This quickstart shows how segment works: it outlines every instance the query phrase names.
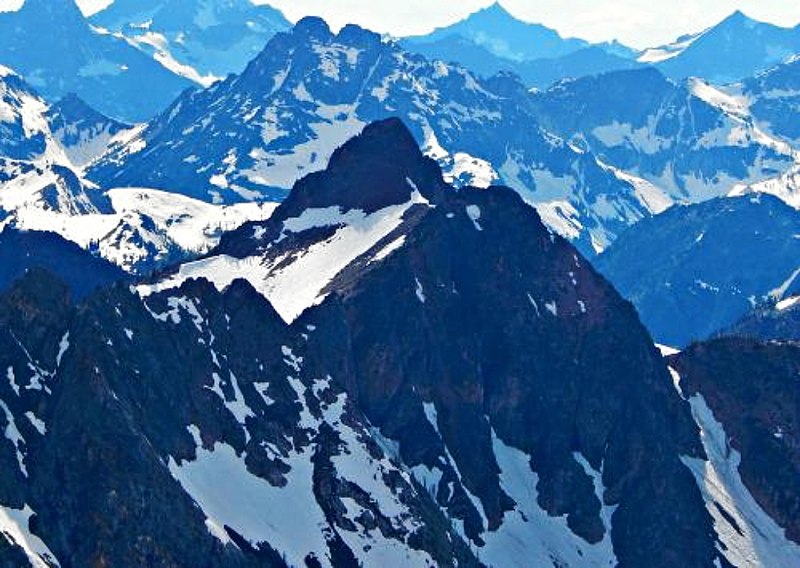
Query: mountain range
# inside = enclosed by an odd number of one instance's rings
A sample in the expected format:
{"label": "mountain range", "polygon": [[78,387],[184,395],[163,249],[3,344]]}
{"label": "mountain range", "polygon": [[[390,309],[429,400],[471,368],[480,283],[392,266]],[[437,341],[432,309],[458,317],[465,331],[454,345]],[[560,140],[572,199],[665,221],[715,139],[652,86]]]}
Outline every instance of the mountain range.
{"label": "mountain range", "polygon": [[790,28],[757,21],[738,10],[718,24],[699,34],[679,39],[676,45],[646,51],[638,60],[653,63],[663,72],[673,78],[702,77],[709,81],[717,83],[733,83],[752,76],[782,62],[800,52],[800,25]]}
{"label": "mountain range", "polygon": [[[12,379],[0,386],[6,419],[13,434],[0,450],[9,472],[1,486],[9,522],[8,557],[47,563],[138,565],[200,562],[212,566],[355,566],[361,564],[528,566],[532,562],[703,566],[750,557],[784,561],[797,552],[765,511],[776,511],[768,497],[753,506],[762,477],[735,478],[738,500],[720,503],[698,471],[724,471],[725,457],[705,451],[698,430],[710,413],[694,417],[632,307],[563,239],[553,236],[515,192],[501,187],[456,190],[446,184],[436,163],[422,155],[409,131],[397,119],[373,124],[335,153],[327,169],[301,180],[269,221],[234,232],[219,248],[243,256],[285,259],[267,280],[243,271],[248,280],[219,281],[221,270],[211,271],[215,285],[194,278],[220,260],[215,256],[138,288],[116,287],[95,294],[75,308],[65,299],[66,289],[46,273],[32,272],[0,300],[4,365]],[[318,294],[280,296],[301,273],[320,289]],[[318,270],[333,263],[342,268],[335,274]],[[714,380],[690,392],[713,391]],[[451,255],[454,246],[471,254]]]}
{"label": "mountain range", "polygon": [[517,74],[531,87],[545,89],[558,81],[643,66],[653,66],[677,82],[696,76],[717,84],[735,83],[753,76],[785,61],[800,52],[800,25],[790,28],[754,20],[738,10],[715,25],[699,33],[685,35],[670,44],[638,51],[615,41],[595,44],[579,39],[562,37],[557,31],[543,25],[525,22],[515,17],[498,2],[451,25],[438,29],[427,35],[404,38],[404,46],[429,57],[457,62],[482,75],[489,76],[501,71],[510,71]]}
{"label": "mountain range", "polygon": [[465,19],[449,26],[437,29],[428,35],[405,38],[401,43],[407,49],[433,59],[455,62],[485,77],[504,71],[516,73],[529,87],[545,88],[562,79],[638,66],[634,50],[616,42],[593,45],[584,40],[562,37],[558,32],[543,25],[524,22],[514,17],[499,2],[472,14]]}
{"label": "mountain range", "polygon": [[[186,93],[137,136],[115,147],[88,170],[88,177],[102,186],[150,187],[181,192],[198,199],[226,203],[263,198],[282,198],[298,176],[324,168],[333,150],[369,122],[398,115],[410,125],[417,141],[445,168],[447,178],[457,184],[487,186],[499,179],[516,189],[528,202],[537,204],[552,228],[581,242],[582,250],[592,251],[592,241],[602,248],[623,228],[650,213],[649,203],[638,194],[636,185],[602,166],[592,155],[576,149],[538,126],[527,90],[511,75],[483,81],[460,66],[431,62],[357,26],[347,26],[335,35],[321,19],[305,18],[291,32],[277,35],[240,76],[234,76],[203,91]],[[613,202],[621,215],[602,215]],[[531,124],[530,129],[515,129],[515,124]]]}
{"label": "mountain range", "polygon": [[321,18],[305,17],[292,26],[278,10],[243,0],[118,0],[87,19],[70,1],[30,0],[0,17],[0,114],[0,566],[46,568],[75,566],[322,567],[396,566],[445,567],[786,567],[800,564],[800,344],[800,138],[795,121],[800,83],[793,29],[757,23],[738,13],[706,31],[640,54],[614,41],[595,45],[516,18],[497,3],[426,37],[392,39],[351,24],[335,31]]}

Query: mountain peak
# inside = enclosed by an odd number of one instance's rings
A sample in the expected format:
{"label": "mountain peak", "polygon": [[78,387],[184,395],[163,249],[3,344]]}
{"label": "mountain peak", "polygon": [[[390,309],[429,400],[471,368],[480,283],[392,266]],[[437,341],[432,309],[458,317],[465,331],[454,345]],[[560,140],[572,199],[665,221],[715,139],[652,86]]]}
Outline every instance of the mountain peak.
{"label": "mountain peak", "polygon": [[297,182],[282,208],[290,217],[310,207],[319,208],[338,206],[343,210],[360,210],[370,213],[389,206],[406,203],[416,189],[428,197],[444,184],[439,166],[432,160],[424,156],[408,128],[399,118],[389,118],[368,124],[361,134],[350,140],[334,152],[326,170],[311,174]]}
{"label": "mountain peak", "polygon": [[472,14],[472,18],[491,18],[494,22],[501,21],[508,21],[521,22],[516,18],[499,2],[494,2],[494,3]]}
{"label": "mountain peak", "polygon": [[69,92],[63,97],[50,107],[48,114],[52,121],[56,116],[60,116],[62,120],[70,122],[79,122],[86,121],[101,122],[111,126],[116,131],[126,126],[123,123],[110,118],[94,108],[74,92]]}
{"label": "mountain peak", "polygon": [[295,25],[293,29],[293,33],[302,36],[312,38],[327,38],[333,35],[328,23],[323,18],[315,16],[306,16],[299,20]]}
{"label": "mountain peak", "polygon": [[719,24],[721,26],[731,25],[739,27],[744,26],[751,26],[760,22],[749,17],[741,10],[737,9]]}
{"label": "mountain peak", "polygon": [[60,0],[56,1],[50,0],[25,0],[25,1],[18,13],[32,17],[38,17],[45,18],[49,21],[57,17],[61,23],[65,23],[63,19],[68,17],[74,21],[77,17],[82,23],[85,19],[77,3],[73,0]]}
{"label": "mountain peak", "polygon": [[430,34],[409,39],[413,42],[428,43],[441,40],[454,35],[459,35],[490,52],[495,56],[512,61],[522,61],[563,56],[588,45],[584,40],[564,38],[555,30],[540,23],[534,23],[517,18],[512,14],[499,2],[495,2],[448,26],[437,28]]}

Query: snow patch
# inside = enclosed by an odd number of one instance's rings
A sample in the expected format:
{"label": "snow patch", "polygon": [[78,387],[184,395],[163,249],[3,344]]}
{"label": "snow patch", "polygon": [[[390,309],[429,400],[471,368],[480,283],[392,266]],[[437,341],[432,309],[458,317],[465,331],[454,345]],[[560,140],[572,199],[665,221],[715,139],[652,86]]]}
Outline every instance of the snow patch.
{"label": "snow patch", "polygon": [[250,282],[257,291],[267,298],[286,322],[291,323],[306,309],[322,302],[328,294],[323,291],[330,281],[356,259],[367,252],[401,225],[405,213],[412,205],[429,203],[422,195],[415,191],[408,203],[388,207],[369,215],[356,209],[345,213],[336,208],[315,209],[307,210],[299,217],[287,220],[283,229],[293,232],[321,226],[338,226],[338,230],[327,240],[315,243],[296,256],[282,256],[265,263],[261,257],[239,259],[227,256],[218,256],[182,265],[178,273],[153,286],[140,286],[136,289],[144,296],[167,289],[175,288],[191,278],[206,278],[222,291],[238,278],[243,278]]}
{"label": "snow patch", "polygon": [[741,460],[739,452],[732,447],[721,423],[717,421],[702,395],[698,394],[689,399],[693,416],[701,431],[701,439],[709,461],[682,455],[681,460],[693,474],[706,503],[706,507],[714,522],[714,528],[721,542],[720,552],[735,566],[789,566],[796,565],[800,556],[800,546],[786,538],[785,531],[763,510],[743,483],[739,471]]}
{"label": "snow patch", "polygon": [[328,549],[322,531],[327,525],[324,514],[314,498],[312,477],[311,448],[292,455],[287,461],[292,470],[286,475],[288,483],[282,488],[273,486],[248,471],[243,456],[238,456],[231,446],[217,442],[210,451],[198,446],[196,459],[191,462],[176,463],[172,457],[169,461],[169,471],[195,501],[207,517],[207,525],[211,533],[226,542],[228,538],[223,527],[229,526],[258,549],[260,543],[266,543],[286,555],[286,559],[291,565],[302,566],[307,555],[312,552],[319,558],[324,558]]}
{"label": "snow patch", "polygon": [[479,206],[475,205],[470,205],[466,207],[466,213],[472,222],[476,230],[482,232],[483,230],[482,226],[478,223],[481,218],[481,210]]}
{"label": "snow patch", "polygon": [[10,542],[21,548],[33,568],[49,568],[61,566],[58,561],[44,542],[30,531],[30,518],[34,515],[34,511],[27,505],[21,510],[0,506],[0,535]]}
{"label": "snow patch", "polygon": [[[481,536],[487,544],[479,551],[481,561],[496,568],[527,568],[533,566],[615,566],[617,562],[608,530],[601,542],[591,545],[573,533],[567,525],[566,516],[552,517],[538,505],[538,476],[531,468],[531,458],[521,450],[505,445],[492,430],[494,452],[500,471],[500,483],[502,488],[516,503],[514,510],[506,513],[501,526],[496,532],[486,532]],[[596,491],[600,496],[604,491],[600,475],[576,456],[595,484]],[[614,507],[604,506],[602,510],[603,523],[609,522]]]}
{"label": "snow patch", "polygon": [[415,293],[420,303],[425,304],[426,302],[426,298],[423,287],[421,283],[418,278],[415,278]]}

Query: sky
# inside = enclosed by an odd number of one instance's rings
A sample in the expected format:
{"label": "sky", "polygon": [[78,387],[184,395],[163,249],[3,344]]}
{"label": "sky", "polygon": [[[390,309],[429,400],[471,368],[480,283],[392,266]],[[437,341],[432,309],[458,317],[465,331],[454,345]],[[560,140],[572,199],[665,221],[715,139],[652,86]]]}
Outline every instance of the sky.
{"label": "sky", "polygon": [[[800,0],[502,0],[502,5],[518,19],[544,24],[557,30],[563,35],[597,42],[617,39],[633,47],[644,48],[671,42],[684,33],[700,31],[716,23],[737,9],[756,19],[787,27],[800,24]],[[494,0],[256,0],[257,3],[267,3],[282,10],[290,20],[295,21],[305,15],[323,16],[336,30],[346,23],[355,23],[378,32],[399,36],[425,33],[463,18],[470,13],[491,4]],[[77,0],[84,13],[91,13],[109,4],[109,0]],[[0,0],[0,9],[12,9],[21,5],[21,0]]]}

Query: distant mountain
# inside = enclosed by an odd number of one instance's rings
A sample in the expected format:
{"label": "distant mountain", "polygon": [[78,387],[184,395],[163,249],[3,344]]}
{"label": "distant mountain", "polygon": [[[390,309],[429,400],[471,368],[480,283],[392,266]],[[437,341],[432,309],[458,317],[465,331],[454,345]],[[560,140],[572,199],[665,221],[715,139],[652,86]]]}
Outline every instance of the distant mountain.
{"label": "distant mountain", "polygon": [[495,55],[486,47],[459,35],[450,35],[437,39],[423,42],[411,40],[401,40],[400,44],[410,52],[417,53],[424,56],[430,60],[439,60],[460,65],[478,75],[484,77],[488,77],[503,72],[514,72],[520,75],[519,70],[523,63]]}
{"label": "distant mountain", "polygon": [[783,64],[774,67],[744,81],[734,93],[739,95],[747,104],[752,114],[756,117],[766,130],[795,144],[800,144],[800,126],[794,118],[800,107],[800,48],[797,57],[791,58]]}
{"label": "distant mountain", "polygon": [[566,39],[561,37],[558,32],[542,25],[529,23],[518,20],[497,2],[472,14],[464,20],[443,28],[439,28],[427,35],[405,38],[411,44],[424,44],[439,41],[451,36],[459,36],[484,48],[495,56],[518,62],[535,59],[559,57],[588,46],[587,42],[577,39]]}
{"label": "distant mountain", "polygon": [[436,59],[461,65],[479,75],[486,77],[502,72],[512,72],[518,75],[528,87],[546,88],[558,81],[569,78],[576,78],[616,70],[628,69],[642,66],[634,60],[610,53],[606,50],[597,46],[582,47],[565,55],[556,57],[522,61],[515,61],[494,55],[486,48],[470,40],[458,35],[453,35],[429,42],[405,41],[401,44],[410,51],[424,55],[429,59]]}
{"label": "distant mountain", "polygon": [[106,148],[118,137],[122,137],[131,130],[131,126],[105,116],[92,108],[76,95],[71,93],[50,107],[47,112],[47,118],[50,130],[65,152],[70,163],[78,169],[83,169],[105,152]]}
{"label": "distant mountain", "polygon": [[797,160],[798,152],[784,140],[765,132],[740,100],[705,82],[694,79],[677,83],[669,80],[652,67],[638,70],[620,71],[563,82],[533,96],[535,114],[543,126],[581,147],[589,149],[604,163],[646,180],[651,197],[664,201],[695,202],[727,194],[737,188],[761,182],[790,171]]}
{"label": "distant mountain", "polygon": [[734,324],[755,306],[770,297],[781,300],[795,283],[800,266],[800,212],[769,194],[712,200],[698,205],[672,207],[664,213],[641,222],[622,235],[595,263],[597,268],[612,281],[620,292],[634,303],[645,324],[658,342],[681,347],[694,340],[703,339]]}
{"label": "distant mountain", "polygon": [[740,11],[736,11],[723,21],[698,35],[681,38],[675,45],[647,51],[639,59],[643,62],[656,63],[659,69],[670,77],[677,79],[692,77],[701,77],[709,81],[722,84],[734,82],[749,77],[778,63],[800,52],[800,25],[793,28],[785,28],[751,19]]}
{"label": "distant mountain", "polygon": [[68,286],[73,300],[82,300],[97,289],[128,279],[122,270],[108,262],[93,255],[54,233],[46,232],[25,232],[12,229],[0,230],[0,291],[5,292],[18,280],[31,270],[46,270],[55,275]]}
{"label": "distant mountain", "polygon": [[437,29],[429,35],[405,38],[401,43],[409,51],[422,54],[428,58],[457,63],[477,74],[487,77],[497,73],[510,71],[516,73],[528,87],[545,88],[560,80],[639,66],[635,59],[635,51],[615,41],[592,45],[583,40],[562,38],[556,31],[539,24],[531,24],[518,20],[502,7],[498,2],[451,26]]}
{"label": "distant mountain", "polygon": [[519,191],[528,202],[537,206],[551,227],[577,241],[586,253],[605,247],[626,226],[651,213],[648,202],[640,197],[633,183],[600,165],[592,154],[576,149],[539,127],[528,90],[516,79],[506,75],[483,81],[459,66],[429,61],[354,25],[333,34],[322,20],[307,17],[288,33],[278,34],[240,76],[233,77],[202,92],[187,93],[128,143],[119,145],[92,168],[89,177],[102,186],[148,187],[180,192],[198,199],[227,203],[282,197],[300,176],[323,169],[334,150],[371,121],[399,115],[408,123],[418,143],[444,167],[448,179],[457,185],[487,186],[499,180]]}
{"label": "distant mountain", "polygon": [[271,203],[250,203],[233,206],[217,206],[187,198],[177,194],[138,188],[104,190],[82,177],[83,169],[103,153],[109,144],[120,144],[140,131],[103,116],[73,94],[49,107],[16,73],[4,68],[0,70],[0,108],[4,119],[0,124],[0,228],[10,228],[32,231],[51,231],[133,273],[147,273],[159,267],[205,253],[215,246],[223,232],[234,229],[246,221],[265,219],[276,206]]}
{"label": "distant mountain", "polygon": [[[800,496],[796,491],[800,470],[800,408],[798,404],[798,377],[800,373],[800,344],[764,343],[750,339],[722,338],[690,346],[686,351],[670,358],[676,384],[692,406],[693,413],[701,428],[714,473],[721,482],[708,487],[719,509],[710,509],[718,527],[727,525],[734,531],[761,536],[774,535],[779,538],[784,534],[795,542],[800,541]],[[757,565],[770,566],[792,565],[796,560],[782,554],[792,548],[762,547],[757,554]],[[725,509],[723,496],[742,492],[750,493],[749,505]],[[709,474],[708,464],[685,460],[700,479]],[[748,565],[753,560],[738,552],[732,552],[728,557],[734,566]],[[747,515],[756,521],[750,527],[741,521]]]}
{"label": "distant mountain", "polygon": [[[43,99],[17,74],[6,68],[0,68],[0,103],[3,117],[0,126],[0,227],[16,223],[17,215],[22,210],[68,215],[91,214],[106,210],[107,202],[95,186],[82,179],[70,157],[67,148],[51,128],[50,119],[64,127],[68,121],[78,131],[75,120],[82,122],[73,112],[70,119],[64,119],[65,115],[51,109]],[[91,137],[90,129],[83,131],[88,141]],[[97,118],[93,112],[89,116],[89,123]],[[43,230],[54,229],[48,225]]]}
{"label": "distant mountain", "polygon": [[796,278],[793,284],[793,290],[788,290],[781,301],[773,301],[754,310],[730,327],[722,331],[722,335],[740,336],[759,339],[767,341],[791,341],[800,342],[800,278]]}
{"label": "distant mountain", "polygon": [[619,40],[615,39],[614,40],[593,44],[594,47],[597,47],[609,54],[626,59],[636,60],[640,56],[640,51],[621,43]]}
{"label": "distant mountain", "polygon": [[10,160],[29,161],[56,162],[69,163],[66,155],[50,130],[47,115],[49,107],[24,79],[11,69],[0,66],[0,104],[2,104],[2,119],[0,123],[0,156]]}
{"label": "distant mountain", "polygon": [[547,88],[559,81],[567,79],[577,79],[581,77],[601,74],[613,71],[632,69],[642,66],[634,60],[610,53],[601,47],[597,46],[589,46],[559,57],[534,60],[525,62],[518,65],[515,70],[529,85],[543,89]]}
{"label": "distant mountain", "polygon": [[207,0],[117,0],[90,18],[91,24],[121,35],[157,61],[176,73],[205,86],[232,73],[240,73],[274,35],[292,27],[281,12],[267,5],[255,5],[249,0],[228,0],[224,2],[211,2]]}
{"label": "distant mountain", "polygon": [[183,90],[194,84],[173,73],[120,38],[99,32],[90,26],[73,0],[26,0],[21,9],[15,12],[0,13],[0,62],[13,68],[50,101],[55,102],[70,93],[74,93],[105,115],[127,122],[145,121],[167,106]]}

